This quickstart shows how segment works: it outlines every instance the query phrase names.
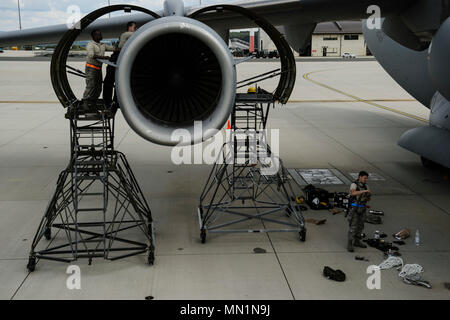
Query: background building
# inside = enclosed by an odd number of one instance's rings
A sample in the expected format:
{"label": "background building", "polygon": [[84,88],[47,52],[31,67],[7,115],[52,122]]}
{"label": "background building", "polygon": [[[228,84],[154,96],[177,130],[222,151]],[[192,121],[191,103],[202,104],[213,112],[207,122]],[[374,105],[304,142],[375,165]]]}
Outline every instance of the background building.
{"label": "background building", "polygon": [[343,21],[341,22],[330,22],[318,24],[311,38],[311,56],[341,56],[345,53],[351,53],[357,56],[363,56],[367,55],[367,47],[362,30],[362,23],[359,21]]}
{"label": "background building", "polygon": [[[351,53],[357,56],[365,56],[369,54],[362,30],[362,25],[361,21],[341,21],[337,22],[333,22],[319,23],[308,42],[306,47],[300,52],[296,52],[296,55],[307,56],[325,56],[336,57],[341,56],[345,53]],[[266,33],[262,30],[259,30],[257,38],[257,48],[261,48],[263,50],[276,50],[275,46]]]}

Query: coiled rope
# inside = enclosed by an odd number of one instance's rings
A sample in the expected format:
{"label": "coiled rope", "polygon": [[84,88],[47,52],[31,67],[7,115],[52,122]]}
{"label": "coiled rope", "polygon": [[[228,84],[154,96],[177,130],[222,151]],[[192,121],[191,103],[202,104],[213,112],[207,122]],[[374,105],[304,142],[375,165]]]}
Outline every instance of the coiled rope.
{"label": "coiled rope", "polygon": [[404,265],[402,259],[398,257],[391,256],[381,263],[378,267],[382,270],[390,269],[395,267],[399,270],[402,269],[398,275],[407,283],[411,282],[420,281],[421,279],[421,275],[424,271],[423,267],[417,264],[408,264]]}
{"label": "coiled rope", "polygon": [[404,265],[400,273],[399,272],[399,276],[405,279],[414,281],[418,281],[421,279],[421,275],[424,271],[423,267],[417,264],[407,264],[405,265]]}
{"label": "coiled rope", "polygon": [[380,264],[378,267],[382,270],[390,269],[394,267],[403,267],[403,261],[401,258],[397,257],[391,256]]}

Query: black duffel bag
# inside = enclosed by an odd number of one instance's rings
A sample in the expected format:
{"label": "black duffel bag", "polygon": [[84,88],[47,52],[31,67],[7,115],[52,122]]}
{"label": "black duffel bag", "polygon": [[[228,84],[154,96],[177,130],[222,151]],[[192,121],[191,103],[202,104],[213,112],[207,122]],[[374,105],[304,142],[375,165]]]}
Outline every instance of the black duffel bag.
{"label": "black duffel bag", "polygon": [[309,185],[304,188],[304,192],[306,197],[306,202],[311,209],[314,210],[328,209],[330,207],[329,203],[329,199],[330,195],[328,191],[325,190],[320,188],[316,188],[316,187],[312,185]]}

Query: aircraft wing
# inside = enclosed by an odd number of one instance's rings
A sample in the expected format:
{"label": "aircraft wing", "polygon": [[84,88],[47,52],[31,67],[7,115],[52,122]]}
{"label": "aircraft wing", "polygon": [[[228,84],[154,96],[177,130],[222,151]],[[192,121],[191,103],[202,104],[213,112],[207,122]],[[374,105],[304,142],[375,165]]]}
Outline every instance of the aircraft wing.
{"label": "aircraft wing", "polygon": [[[232,3],[252,10],[257,14],[265,18],[274,25],[278,26],[285,25],[307,25],[325,21],[330,21],[366,18],[368,15],[366,11],[370,5],[379,5],[382,15],[396,14],[405,9],[414,0],[284,0],[266,0],[264,1],[243,1]],[[58,25],[14,31],[0,33],[0,46],[24,45],[35,44],[57,43],[61,37],[67,30],[67,24]],[[130,13],[115,17],[97,20],[81,34],[78,40],[90,40],[89,32],[95,29],[101,29],[104,38],[115,38],[124,31],[124,27],[128,21],[133,20],[142,25],[154,19],[150,16],[142,13],[134,14]],[[213,11],[200,15],[199,20],[218,30],[246,28],[255,26],[251,21],[234,13]],[[187,16],[202,7],[189,7],[185,9]],[[163,15],[163,11],[156,14]]]}

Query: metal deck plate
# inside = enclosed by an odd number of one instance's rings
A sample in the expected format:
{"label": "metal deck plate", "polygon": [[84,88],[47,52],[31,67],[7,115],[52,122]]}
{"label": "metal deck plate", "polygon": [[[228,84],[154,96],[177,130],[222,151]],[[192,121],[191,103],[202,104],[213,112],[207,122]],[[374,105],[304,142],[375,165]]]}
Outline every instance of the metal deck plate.
{"label": "metal deck plate", "polygon": [[320,169],[314,168],[312,169],[288,169],[288,171],[296,183],[301,186],[305,186],[310,184],[317,185],[344,185],[351,184],[351,181],[343,174],[339,170],[335,169]]}

